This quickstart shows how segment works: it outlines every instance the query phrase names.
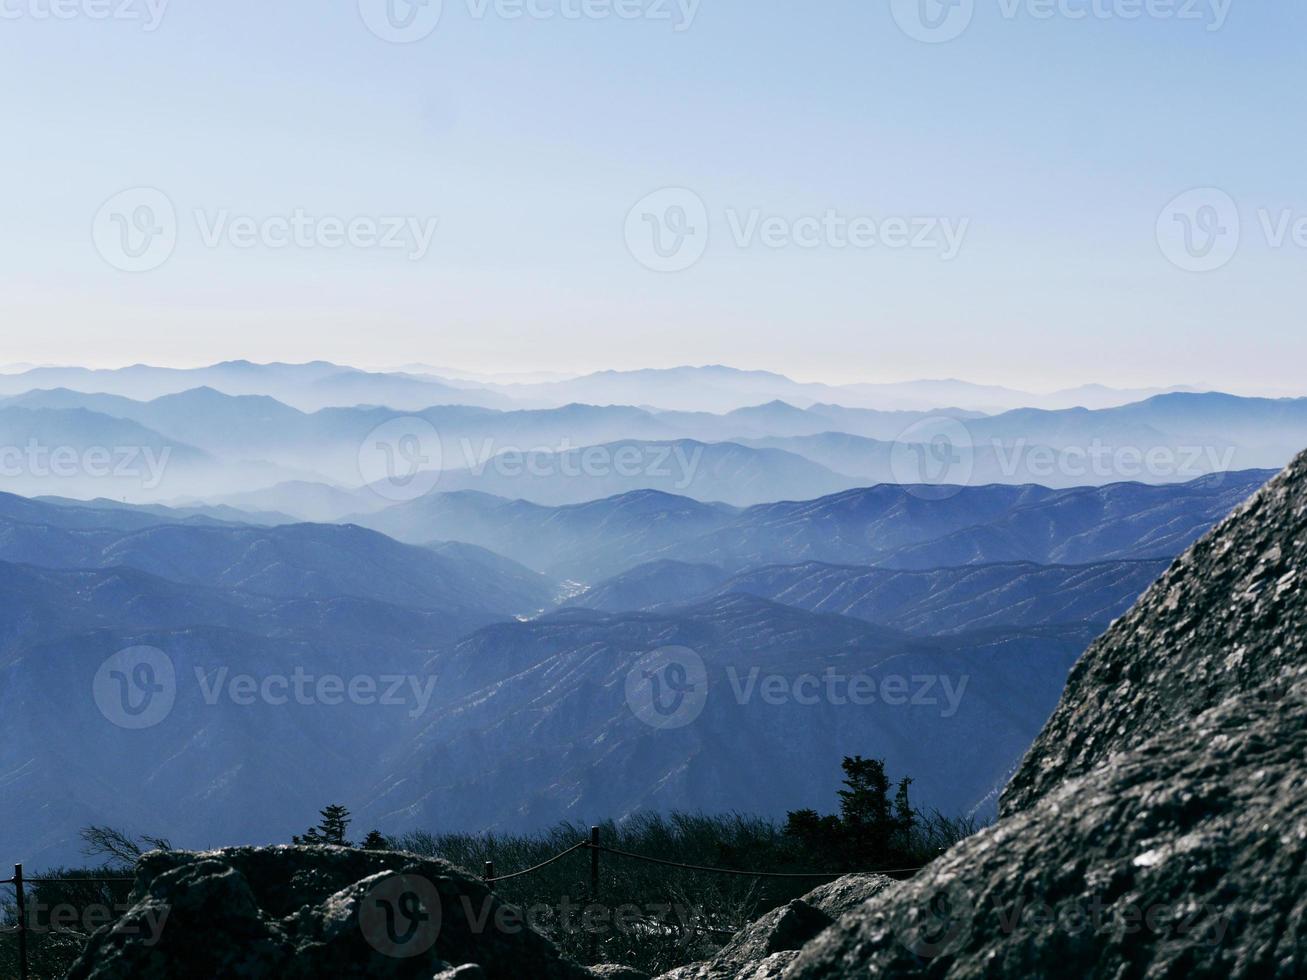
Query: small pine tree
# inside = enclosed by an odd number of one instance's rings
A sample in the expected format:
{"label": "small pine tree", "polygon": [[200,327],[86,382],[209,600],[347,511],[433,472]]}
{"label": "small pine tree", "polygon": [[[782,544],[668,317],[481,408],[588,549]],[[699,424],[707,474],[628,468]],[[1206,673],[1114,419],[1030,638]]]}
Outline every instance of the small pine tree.
{"label": "small pine tree", "polygon": [[855,756],[843,760],[842,767],[845,774],[844,782],[847,788],[839,792],[842,820],[851,829],[864,829],[869,832],[878,832],[890,825],[889,781],[886,775],[883,761]]}
{"label": "small pine tree", "polygon": [[899,782],[894,803],[894,815],[897,838],[896,843],[898,850],[905,854],[909,853],[912,849],[913,836],[915,824],[915,815],[909,799],[909,788],[913,780],[909,777],[904,777]]}
{"label": "small pine tree", "polygon": [[351,819],[348,809],[340,805],[329,805],[320,812],[320,823],[315,827],[311,828],[302,835],[295,835],[292,842],[297,845],[320,845],[353,846],[346,838],[347,829]]}
{"label": "small pine tree", "polygon": [[372,830],[367,835],[361,845],[362,849],[378,851],[391,849],[391,845],[387,838],[385,837],[376,830]]}
{"label": "small pine tree", "polygon": [[844,787],[840,792],[840,816],[823,816],[813,809],[788,813],[785,834],[826,863],[844,870],[875,869],[907,860],[911,854],[916,820],[909,797],[910,778],[900,779],[892,802],[889,794],[890,786],[883,760],[854,756],[843,759]]}

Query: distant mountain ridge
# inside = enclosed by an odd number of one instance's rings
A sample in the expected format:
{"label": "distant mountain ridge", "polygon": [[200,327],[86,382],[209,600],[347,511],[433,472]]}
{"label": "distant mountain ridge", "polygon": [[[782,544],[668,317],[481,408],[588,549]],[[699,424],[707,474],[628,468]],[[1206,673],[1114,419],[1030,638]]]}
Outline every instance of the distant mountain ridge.
{"label": "distant mountain ridge", "polygon": [[[490,627],[439,653],[428,668],[445,679],[440,709],[387,760],[364,818],[384,826],[472,827],[509,831],[602,813],[619,817],[646,809],[702,808],[712,812],[746,811],[776,816],[834,794],[839,775],[814,760],[838,758],[840,745],[866,746],[896,771],[920,774],[914,789],[954,813],[975,806],[1007,769],[1062,687],[1067,669],[1093,632],[1081,625],[1042,630],[999,630],[924,641],[850,618],[810,613],[750,596],[729,594],[698,605],[629,615],[570,609],[532,622]],[[669,646],[690,648],[707,663],[708,687],[701,715],[684,727],[656,729],[637,719],[624,700],[624,679],[646,651]],[[828,698],[765,700],[747,679],[829,675],[934,679],[930,695],[918,691],[901,705],[849,711]]]}
{"label": "distant mountain ridge", "polygon": [[648,563],[602,583],[572,600],[569,604],[612,612],[645,610],[680,604],[714,595],[749,594],[809,611],[849,616],[926,637],[991,627],[1031,627],[1079,621],[1105,625],[1126,611],[1169,565],[1168,558],[1078,565],[1042,565],[1028,562],[976,565],[911,571],[817,563],[765,566],[731,576],[715,566],[666,561]]}
{"label": "distant mountain ridge", "polygon": [[880,485],[812,500],[759,505],[741,510],[648,490],[584,504],[552,508],[475,493],[433,494],[410,503],[354,518],[361,524],[403,541],[462,540],[491,549],[548,575],[594,584],[646,562],[667,559],[699,565],[715,565],[732,573],[764,565],[815,562],[911,569],[1021,561],[1069,564],[1170,557],[1181,551],[1263,483],[1269,474],[1254,470],[1168,486],[1117,484],[1102,488],[1050,489],[1036,486],[944,488]]}
{"label": "distant mountain ridge", "polygon": [[365,404],[384,405],[399,409],[418,409],[441,403],[505,407],[514,402],[525,407],[556,407],[577,401],[599,405],[643,405],[665,410],[722,412],[779,399],[807,406],[821,402],[888,410],[932,410],[947,406],[992,413],[1018,407],[1109,407],[1184,388],[1113,389],[1102,385],[1089,385],[1043,395],[957,380],[928,380],[897,383],[834,385],[798,382],[777,373],[715,366],[599,372],[563,380],[528,383],[487,383],[418,371],[368,371],[321,361],[299,364],[230,361],[197,368],[165,368],[139,364],[117,369],[41,366],[0,374],[0,394],[55,387],[149,399],[205,385],[233,395],[265,394],[304,409]]}
{"label": "distant mountain ridge", "polygon": [[[559,408],[503,410],[465,405],[430,405],[417,410],[359,406],[304,412],[264,395],[228,395],[207,386],[142,402],[115,395],[86,394],[66,389],[34,390],[0,401],[0,488],[32,495],[111,497],[136,501],[250,507],[310,520],[329,520],[386,506],[394,500],[362,485],[378,476],[366,461],[411,432],[440,449],[424,458],[439,488],[476,490],[552,505],[593,500],[635,489],[653,489],[739,505],[815,497],[877,483],[1036,484],[1060,489],[1120,482],[1182,483],[1212,472],[1279,467],[1307,440],[1307,399],[1244,399],[1216,394],[1174,394],[1100,411],[1020,409],[989,417],[952,408],[930,412],[887,412],[819,404],[805,410],[776,400],[719,414],[571,404]],[[119,450],[136,458],[133,471],[90,473],[89,455]],[[27,447],[70,455],[77,466],[61,478],[28,457]]]}

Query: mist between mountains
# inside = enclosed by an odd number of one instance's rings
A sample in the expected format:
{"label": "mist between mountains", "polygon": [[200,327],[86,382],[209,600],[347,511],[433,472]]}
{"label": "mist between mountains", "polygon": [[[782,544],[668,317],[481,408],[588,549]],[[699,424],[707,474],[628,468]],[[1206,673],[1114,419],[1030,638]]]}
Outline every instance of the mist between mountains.
{"label": "mist between mountains", "polygon": [[[497,483],[521,480],[620,480],[632,487],[649,487],[691,496],[708,467],[720,479],[735,476],[707,454],[710,447],[748,448],[748,441],[707,443],[694,440],[628,440],[609,444],[580,446],[565,438],[551,444],[517,445],[490,437],[445,439],[426,418],[410,416],[392,419],[371,432],[358,449],[359,480],[385,499],[407,502],[439,489],[442,473]],[[1007,440],[977,435],[966,421],[942,414],[916,421],[891,442],[865,441],[864,456],[856,460],[864,485],[890,483],[912,488],[927,487],[933,499],[945,488],[1000,483],[1097,484],[1128,481],[1183,482],[1234,469],[1240,447],[1230,444],[1123,444],[1094,437],[1082,444],[1045,445],[1025,438]]]}
{"label": "mist between mountains", "polygon": [[[792,452],[768,457],[769,450],[730,440],[705,442],[694,439],[631,440],[588,446],[565,437],[554,442],[520,445],[491,437],[462,436],[446,439],[423,417],[401,415],[374,429],[357,447],[356,482],[391,503],[407,502],[441,489],[441,479],[456,474],[458,489],[483,483],[489,492],[505,492],[518,481],[607,481],[612,493],[644,487],[696,498],[702,481],[748,478],[747,466],[762,459],[803,459]],[[946,488],[1001,483],[1036,483],[1067,486],[1133,481],[1156,483],[1181,482],[1239,469],[1239,447],[1232,444],[1123,444],[1096,438],[1081,444],[1046,445],[1023,437],[1013,441],[975,436],[966,421],[938,415],[915,423],[892,442],[866,440],[861,455],[850,456],[848,473],[832,465],[830,475],[854,485],[899,484],[913,492],[925,486],[934,498]],[[0,476],[10,490],[73,495],[116,496],[141,492],[157,499],[195,492],[196,467],[224,464],[182,443],[99,444],[69,443],[29,437],[0,445]],[[740,457],[724,460],[712,450],[738,449]]]}
{"label": "mist between mountains", "polygon": [[50,445],[36,438],[30,438],[22,444],[0,445],[0,476],[7,479],[72,480],[82,478],[125,481],[137,484],[144,490],[156,490],[162,486],[174,449],[172,445],[129,445]]}

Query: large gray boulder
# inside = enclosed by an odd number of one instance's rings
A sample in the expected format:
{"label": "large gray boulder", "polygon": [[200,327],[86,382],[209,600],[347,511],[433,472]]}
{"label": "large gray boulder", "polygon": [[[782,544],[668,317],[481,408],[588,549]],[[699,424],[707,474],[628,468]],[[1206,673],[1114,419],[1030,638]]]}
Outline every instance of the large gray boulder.
{"label": "large gray boulder", "polygon": [[1139,602],[1082,656],[1054,713],[1002,796],[1001,813],[1008,814],[1026,807],[1063,780],[1093,770],[1115,753],[1133,748],[1231,697],[1248,695],[1303,662],[1307,632],[1307,474],[1306,453],[1179,559]]}
{"label": "large gray boulder", "polygon": [[750,980],[774,980],[795,959],[803,946],[830,926],[842,915],[859,906],[892,883],[892,879],[879,875],[848,875],[820,887],[771,911],[744,929],[710,960],[680,968],[664,975],[660,980],[734,980],[741,977]]}
{"label": "large gray boulder", "polygon": [[563,960],[553,944],[528,928],[514,908],[498,900],[482,883],[446,863],[405,854],[330,847],[233,848],[209,853],[153,852],[139,860],[132,907],[119,922],[96,933],[68,976],[74,980],[169,980],[176,977],[308,978],[431,978],[438,975],[465,980],[517,980],[523,976],[549,980],[592,980],[590,971]]}
{"label": "large gray boulder", "polygon": [[852,976],[972,978],[1018,976],[1173,977],[1307,977],[1307,458],[1306,454],[1191,551],[1088,651],[1073,673],[1063,700],[1004,795],[1001,821],[951,850],[916,877],[887,889],[807,945],[782,974],[788,980]]}

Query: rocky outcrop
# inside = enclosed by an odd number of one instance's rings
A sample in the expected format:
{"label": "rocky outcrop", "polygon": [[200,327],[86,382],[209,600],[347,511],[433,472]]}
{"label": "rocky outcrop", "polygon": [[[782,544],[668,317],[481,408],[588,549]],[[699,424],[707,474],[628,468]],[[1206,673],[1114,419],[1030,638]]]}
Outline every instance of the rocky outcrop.
{"label": "rocky outcrop", "polygon": [[591,980],[596,974],[563,960],[554,945],[525,926],[520,916],[477,881],[446,863],[403,854],[328,847],[235,848],[207,853],[153,852],[139,861],[132,908],[113,927],[98,931],[69,975],[72,980],[163,980],[176,977],[319,978],[447,978],[459,980]]}
{"label": "rocky outcrop", "polygon": [[1022,810],[1063,780],[1089,771],[1117,752],[1125,751],[1231,697],[1248,695],[1303,661],[1307,631],[1307,467],[1307,453],[1180,558],[1140,601],[1083,655],[1056,710],[1003,795],[1001,809],[1004,814]]}
{"label": "rocky outcrop", "polygon": [[737,977],[752,980],[771,980],[779,977],[805,944],[833,924],[840,916],[857,907],[892,883],[892,879],[878,875],[849,875],[824,885],[770,912],[740,932],[710,961],[680,968],[664,976],[659,980],[732,980]]}
{"label": "rocky outcrop", "polygon": [[1193,549],[1084,655],[1058,708],[1003,797],[1003,817],[995,826],[965,841],[913,879],[886,890],[810,943],[783,972],[787,980],[861,976],[970,978],[1010,976],[1193,977],[1298,977],[1307,971],[1307,454]]}

